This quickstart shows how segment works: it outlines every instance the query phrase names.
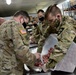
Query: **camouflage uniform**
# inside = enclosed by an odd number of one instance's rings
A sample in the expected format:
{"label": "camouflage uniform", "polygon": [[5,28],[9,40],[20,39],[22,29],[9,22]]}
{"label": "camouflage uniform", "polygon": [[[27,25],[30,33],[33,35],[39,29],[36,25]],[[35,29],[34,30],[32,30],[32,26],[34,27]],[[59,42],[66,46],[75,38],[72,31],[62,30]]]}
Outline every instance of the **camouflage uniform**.
{"label": "camouflage uniform", "polygon": [[69,48],[71,44],[76,36],[76,28],[75,30],[76,21],[75,21],[69,17],[63,17],[63,21],[61,25],[57,28],[58,30],[58,37],[57,35],[58,41],[58,45],[56,45],[54,50],[52,54],[51,53],[49,61],[46,66],[48,68],[54,68],[57,63],[62,59],[67,52],[67,51]]}
{"label": "camouflage uniform", "polygon": [[42,33],[39,26],[42,24],[38,25],[37,25],[33,28],[32,35],[34,38],[34,42],[37,43],[38,43],[38,41],[40,37],[42,34]]}
{"label": "camouflage uniform", "polygon": [[40,38],[38,42],[38,50],[37,50],[40,54],[42,52],[42,48],[44,44],[47,37],[51,34],[57,33],[56,27],[54,27],[60,23],[60,22],[56,20],[54,23],[49,23],[48,20],[46,24],[45,22],[46,28],[44,28],[43,33],[43,34]]}
{"label": "camouflage uniform", "polygon": [[39,23],[39,26],[38,24],[35,28],[34,26],[33,33],[32,37],[33,35],[34,37],[35,43],[38,43],[39,40],[45,30],[48,25],[47,21],[43,23]]}
{"label": "camouflage uniform", "polygon": [[7,21],[3,23],[0,27],[0,75],[22,75],[23,73],[23,65],[24,63],[32,67],[34,66],[34,61],[35,63],[36,57],[34,55],[29,52],[28,44],[28,40],[27,42],[28,38],[27,33],[25,29],[24,29],[22,25],[13,20],[9,20],[11,21]]}

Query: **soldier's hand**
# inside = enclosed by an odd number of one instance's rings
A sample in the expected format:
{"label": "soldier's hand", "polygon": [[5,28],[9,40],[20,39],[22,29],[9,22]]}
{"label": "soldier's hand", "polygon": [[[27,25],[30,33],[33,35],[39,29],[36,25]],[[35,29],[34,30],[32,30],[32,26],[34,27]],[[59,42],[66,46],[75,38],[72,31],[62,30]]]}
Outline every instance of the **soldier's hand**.
{"label": "soldier's hand", "polygon": [[30,39],[30,43],[35,43],[35,41],[34,36],[31,36]]}
{"label": "soldier's hand", "polygon": [[41,55],[40,53],[35,53],[36,59],[40,59]]}
{"label": "soldier's hand", "polygon": [[37,26],[37,22],[35,21],[33,21],[33,25],[36,27]]}
{"label": "soldier's hand", "polygon": [[37,22],[35,21],[33,21],[33,24],[37,24]]}

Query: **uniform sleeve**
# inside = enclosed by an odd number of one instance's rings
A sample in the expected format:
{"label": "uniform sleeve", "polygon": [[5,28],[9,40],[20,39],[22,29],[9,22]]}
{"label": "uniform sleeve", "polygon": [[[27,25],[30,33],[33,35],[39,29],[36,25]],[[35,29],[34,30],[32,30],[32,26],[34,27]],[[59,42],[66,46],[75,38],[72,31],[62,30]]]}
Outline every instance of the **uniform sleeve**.
{"label": "uniform sleeve", "polygon": [[42,33],[41,32],[38,26],[36,26],[33,30],[33,35],[32,36],[34,37],[35,43],[38,43],[40,37]]}
{"label": "uniform sleeve", "polygon": [[55,25],[51,24],[49,25],[48,26],[45,30],[43,34],[40,38],[38,42],[38,50],[37,50],[40,54],[42,52],[42,48],[45,42],[45,41],[49,36],[51,34],[57,33],[56,28],[52,27]]}
{"label": "uniform sleeve", "polygon": [[22,40],[22,39],[21,35],[20,35],[18,30],[16,26],[17,25],[11,25],[10,28],[6,29],[8,30],[11,29],[10,32],[12,39],[14,47],[14,51],[16,55],[17,58],[24,63],[32,67],[33,67],[36,59],[35,55],[29,52],[29,48],[25,45],[24,44]]}
{"label": "uniform sleeve", "polygon": [[42,52],[42,49],[46,39],[44,36],[41,36],[38,42],[38,47],[37,52],[40,53]]}
{"label": "uniform sleeve", "polygon": [[67,52],[67,51],[69,48],[74,39],[76,35],[75,28],[74,28],[72,23],[68,23],[68,21],[66,24],[67,28],[64,28],[64,29],[60,35],[58,37],[59,42],[56,48],[56,49],[60,50],[59,49],[63,51],[63,52]]}

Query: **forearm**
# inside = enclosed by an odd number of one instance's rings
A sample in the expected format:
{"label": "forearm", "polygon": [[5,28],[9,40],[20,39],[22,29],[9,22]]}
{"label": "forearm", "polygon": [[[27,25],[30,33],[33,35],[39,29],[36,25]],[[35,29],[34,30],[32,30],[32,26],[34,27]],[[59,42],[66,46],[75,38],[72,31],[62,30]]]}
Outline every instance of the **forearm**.
{"label": "forearm", "polygon": [[46,39],[45,38],[44,36],[40,36],[42,37],[39,39],[37,52],[41,53],[42,51],[42,49]]}
{"label": "forearm", "polygon": [[16,53],[17,59],[18,59],[23,62],[23,63],[28,65],[29,66],[34,67],[34,66],[36,59],[35,55],[29,52],[28,47],[27,46],[23,46],[19,49],[16,49]]}

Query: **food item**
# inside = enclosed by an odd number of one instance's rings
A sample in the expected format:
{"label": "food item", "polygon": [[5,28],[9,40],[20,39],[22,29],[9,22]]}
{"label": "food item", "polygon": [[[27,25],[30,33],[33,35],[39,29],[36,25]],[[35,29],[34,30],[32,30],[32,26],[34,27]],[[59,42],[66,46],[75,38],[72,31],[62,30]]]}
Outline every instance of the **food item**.
{"label": "food item", "polygon": [[42,56],[43,62],[42,64],[41,60],[37,60],[35,63],[35,67],[36,65],[38,67],[43,65],[47,63],[51,53],[52,53],[54,49],[52,48],[50,48],[50,51],[49,49],[47,54]]}

